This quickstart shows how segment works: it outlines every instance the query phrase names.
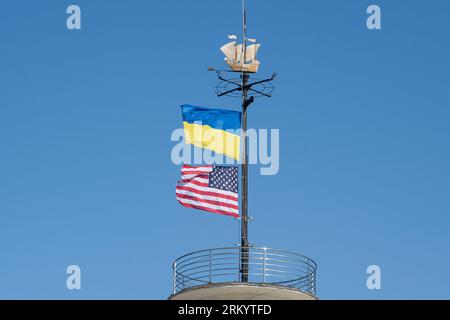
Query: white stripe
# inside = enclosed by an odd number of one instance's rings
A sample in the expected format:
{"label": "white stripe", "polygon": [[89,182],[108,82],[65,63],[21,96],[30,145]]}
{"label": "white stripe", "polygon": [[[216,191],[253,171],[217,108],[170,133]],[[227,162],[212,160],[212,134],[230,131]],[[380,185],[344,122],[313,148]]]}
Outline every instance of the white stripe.
{"label": "white stripe", "polygon": [[191,180],[200,182],[205,183],[209,183],[209,178],[206,178],[205,175],[198,174],[200,175],[182,175],[182,180]]}
{"label": "white stripe", "polygon": [[226,191],[213,188],[206,187],[202,187],[191,183],[180,183],[179,186],[192,188],[198,190],[208,192],[213,192],[219,195],[224,195],[234,197],[237,199],[238,198],[238,194],[233,192]]}
{"label": "white stripe", "polygon": [[202,177],[202,174],[190,174],[188,175],[182,175],[182,180],[192,180],[197,177]]}
{"label": "white stripe", "polygon": [[190,196],[198,198],[205,200],[216,201],[225,203],[233,205],[238,206],[238,202],[237,200],[233,200],[216,197],[212,196],[204,195],[196,193],[191,192],[186,190],[176,190],[176,193],[179,194]]}
{"label": "white stripe", "polygon": [[196,181],[202,183],[208,184],[209,183],[209,179],[205,178],[202,177],[202,176],[199,176],[195,177],[191,179],[187,179],[181,178],[184,180]]}
{"label": "white stripe", "polygon": [[182,170],[182,172],[188,171],[191,172],[202,172],[209,173],[213,171],[213,168],[211,167],[199,167],[193,168],[183,167]]}
{"label": "white stripe", "polygon": [[187,199],[179,198],[177,196],[177,200],[182,203],[185,203],[198,206],[204,207],[216,210],[219,210],[236,214],[239,214],[239,210],[238,210],[231,208],[214,205],[206,203],[202,203]]}

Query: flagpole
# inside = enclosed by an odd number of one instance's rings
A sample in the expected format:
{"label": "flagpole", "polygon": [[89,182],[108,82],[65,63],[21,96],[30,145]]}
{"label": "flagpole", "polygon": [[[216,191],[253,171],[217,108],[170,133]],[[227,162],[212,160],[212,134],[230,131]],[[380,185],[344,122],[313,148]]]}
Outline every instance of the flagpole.
{"label": "flagpole", "polygon": [[[251,83],[249,74],[258,72],[259,63],[256,59],[256,52],[259,47],[255,47],[255,51],[249,64],[246,64],[247,60],[247,43],[249,40],[247,37],[247,21],[246,0],[242,0],[242,26],[243,40],[240,61],[236,61],[238,54],[234,52],[235,58],[231,57],[232,53],[227,50],[220,49],[225,53],[227,63],[233,71],[241,73],[240,80],[232,78],[228,79],[221,74],[226,70],[217,70],[212,67],[208,67],[208,71],[215,71],[220,81],[216,88],[217,97],[228,96],[236,96],[236,93],[240,91],[242,95],[241,143],[242,145],[240,197],[241,195],[240,216],[240,222],[241,235],[239,265],[239,276],[241,282],[249,282],[249,257],[251,245],[249,241],[248,230],[248,223],[251,219],[248,215],[248,169],[249,157],[248,153],[247,118],[247,111],[249,106],[254,102],[256,97],[271,97],[274,88],[271,82],[276,78],[276,73],[273,73],[272,77],[263,80],[255,79]],[[230,39],[236,40],[236,36],[229,36]],[[250,92],[252,94],[249,99]]]}
{"label": "flagpole", "polygon": [[[241,180],[242,193],[241,218],[241,264],[240,268],[241,272],[241,282],[248,282],[249,260],[249,251],[248,228],[248,160],[247,137],[247,123],[248,91],[248,85],[249,75],[242,67],[242,72],[241,76],[242,80],[242,127],[243,149]],[[247,42],[247,30],[246,11],[245,0],[242,0],[243,24],[243,60],[242,62],[243,68],[246,60]]]}

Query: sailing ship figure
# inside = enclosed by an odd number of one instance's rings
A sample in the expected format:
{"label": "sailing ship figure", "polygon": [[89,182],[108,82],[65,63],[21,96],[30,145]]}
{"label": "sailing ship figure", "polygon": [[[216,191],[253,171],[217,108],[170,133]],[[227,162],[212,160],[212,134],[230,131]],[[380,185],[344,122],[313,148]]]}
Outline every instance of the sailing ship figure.
{"label": "sailing ship figure", "polygon": [[[231,70],[217,70],[209,66],[208,71],[215,71],[220,81],[216,88],[216,93],[218,97],[226,96],[242,98],[241,140],[243,145],[242,150],[242,155],[240,193],[241,198],[240,213],[241,240],[238,246],[197,251],[185,255],[177,259],[173,264],[173,292],[169,299],[174,300],[316,300],[316,274],[317,266],[315,262],[309,258],[297,253],[255,246],[249,242],[248,231],[248,224],[253,218],[248,216],[248,168],[247,113],[250,105],[254,102],[256,97],[271,97],[273,89],[271,82],[277,77],[275,73],[268,79],[257,79],[252,76],[259,71],[260,63],[257,57],[258,52],[261,46],[256,40],[247,38],[247,18],[245,0],[242,0],[243,22],[243,42],[238,44],[236,35],[228,36],[231,41],[219,48],[225,56],[225,61]],[[227,73],[239,74],[239,78],[226,78]]]}
{"label": "sailing ship figure", "polygon": [[254,43],[248,46],[242,44],[236,45],[237,41],[237,36],[235,35],[227,36],[234,41],[228,43],[221,47],[220,49],[225,56],[225,60],[228,65],[233,71],[238,72],[244,72],[253,73],[257,73],[261,62],[257,60],[257,53],[261,45],[256,43],[256,39],[248,39],[246,40]]}

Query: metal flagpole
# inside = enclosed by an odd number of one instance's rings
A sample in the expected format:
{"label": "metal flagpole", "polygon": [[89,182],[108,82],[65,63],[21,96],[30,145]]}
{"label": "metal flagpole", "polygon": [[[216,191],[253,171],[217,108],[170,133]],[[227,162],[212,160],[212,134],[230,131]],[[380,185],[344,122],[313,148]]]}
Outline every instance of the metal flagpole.
{"label": "metal flagpole", "polygon": [[[247,22],[246,1],[242,0],[242,14],[243,40],[240,61],[237,60],[237,52],[230,53],[228,44],[220,49],[226,56],[226,60],[233,72],[237,72],[241,73],[240,79],[236,78],[226,78],[221,73],[229,71],[217,70],[212,67],[208,67],[208,71],[215,71],[218,77],[221,82],[216,86],[216,92],[218,97],[227,96],[236,96],[242,98],[242,146],[241,185],[241,214],[240,221],[241,235],[239,267],[241,282],[249,282],[249,256],[250,244],[248,234],[248,222],[251,220],[248,215],[248,161],[249,157],[248,152],[247,121],[247,108],[255,101],[255,97],[272,97],[273,87],[271,83],[276,78],[276,72],[269,78],[261,80],[256,78],[250,83],[250,74],[258,72],[259,63],[256,59],[256,53],[259,46],[252,48],[251,60],[247,65],[247,43],[249,40],[247,37]],[[237,94],[240,90],[242,95]],[[234,35],[232,39],[237,39]],[[251,92],[252,96],[248,97]]]}
{"label": "metal flagpole", "polygon": [[[242,80],[242,128],[243,150],[241,180],[242,193],[241,216],[241,260],[241,282],[248,282],[249,260],[248,220],[248,160],[247,137],[247,123],[248,91],[248,86],[249,75],[242,67],[242,72],[241,76]],[[247,21],[245,0],[242,0],[243,24],[243,64],[245,64],[247,47]]]}

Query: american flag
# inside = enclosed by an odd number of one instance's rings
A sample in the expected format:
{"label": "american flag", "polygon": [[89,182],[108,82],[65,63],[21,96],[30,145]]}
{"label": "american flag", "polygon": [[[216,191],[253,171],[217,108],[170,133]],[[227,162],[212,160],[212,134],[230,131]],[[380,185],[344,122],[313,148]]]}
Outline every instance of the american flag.
{"label": "american flag", "polygon": [[238,188],[238,172],[237,167],[231,166],[195,166],[183,165],[181,172],[182,179],[178,184],[176,190],[177,199],[182,206],[234,217],[239,217]]}

